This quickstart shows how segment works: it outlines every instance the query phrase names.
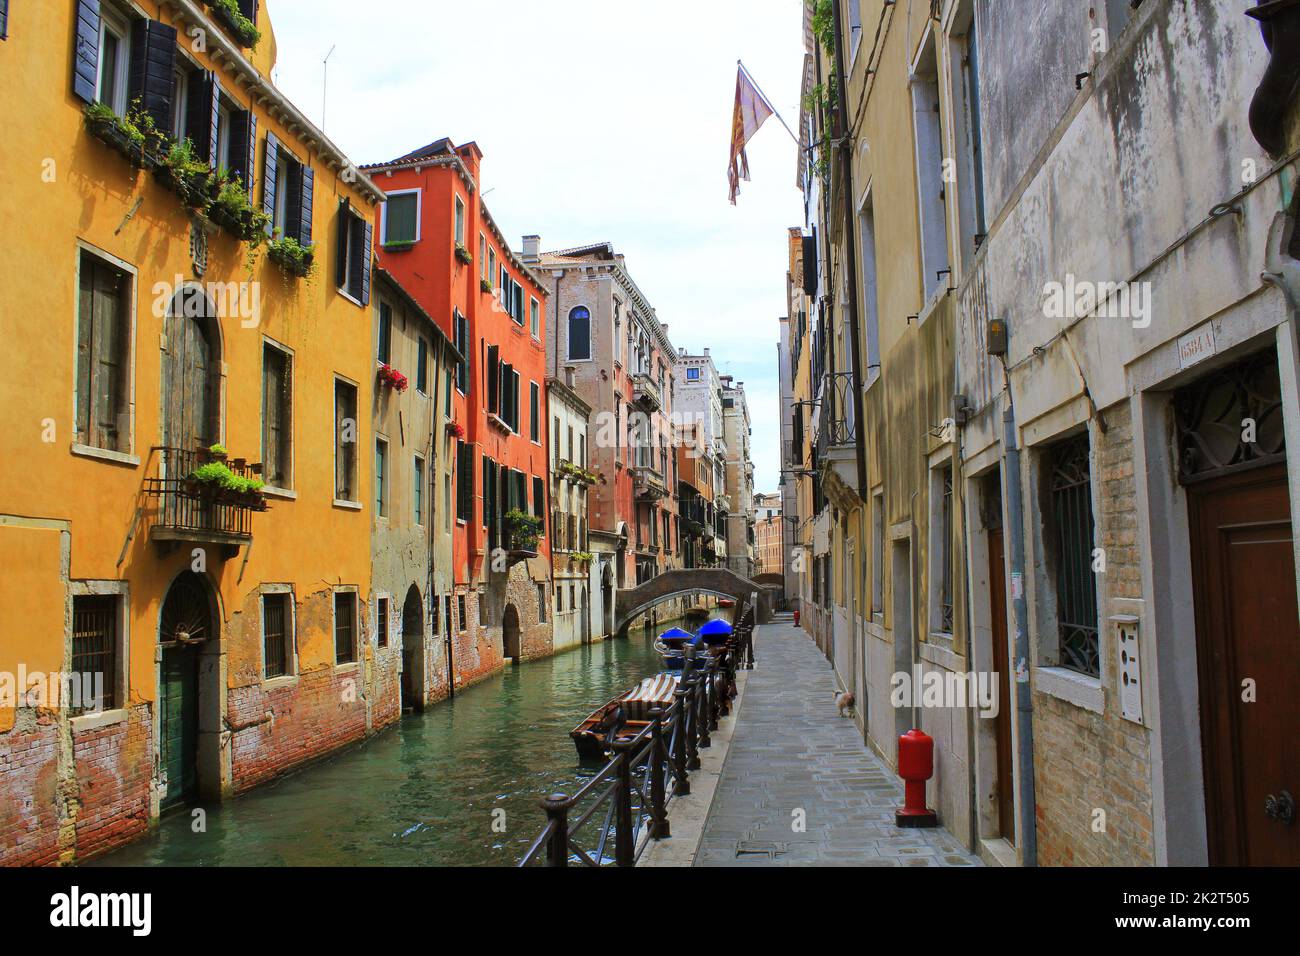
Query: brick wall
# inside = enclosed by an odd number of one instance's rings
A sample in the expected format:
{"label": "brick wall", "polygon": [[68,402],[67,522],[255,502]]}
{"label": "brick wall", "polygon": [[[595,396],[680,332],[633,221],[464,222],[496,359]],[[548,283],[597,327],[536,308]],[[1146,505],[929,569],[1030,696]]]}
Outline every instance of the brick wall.
{"label": "brick wall", "polygon": [[0,865],[39,865],[57,862],[60,854],[60,822],[62,817],[58,768],[58,723],[53,713],[24,708],[17,710],[15,728],[0,736]]}
{"label": "brick wall", "polygon": [[81,861],[136,839],[148,830],[150,817],[150,793],[153,747],[152,708],[146,704],[129,708],[126,719],[101,728],[73,733],[73,753],[77,789],[75,823],[76,859]]}
{"label": "brick wall", "polygon": [[[1034,753],[1039,865],[1152,865],[1154,861],[1149,736],[1145,727],[1121,717],[1116,682],[1115,636],[1107,621],[1116,599],[1141,599],[1140,561],[1136,547],[1136,492],[1132,461],[1131,413],[1125,402],[1104,411],[1108,429],[1104,435],[1094,433],[1092,468],[1099,501],[1096,522],[1098,539],[1106,554],[1106,574],[1098,576],[1104,709],[1098,714],[1049,694],[1034,692]],[[1105,812],[1104,830],[1093,829],[1098,809]]]}

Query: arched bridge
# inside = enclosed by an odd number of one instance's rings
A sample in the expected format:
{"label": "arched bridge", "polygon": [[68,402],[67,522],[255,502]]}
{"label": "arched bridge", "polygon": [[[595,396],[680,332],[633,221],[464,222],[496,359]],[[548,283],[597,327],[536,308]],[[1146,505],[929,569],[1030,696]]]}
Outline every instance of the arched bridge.
{"label": "arched bridge", "polygon": [[697,593],[706,593],[735,600],[737,617],[757,600],[755,619],[757,623],[767,623],[780,596],[780,588],[758,583],[725,568],[703,569],[682,569],[665,572],[634,588],[620,590],[616,593],[614,634],[623,635],[632,620],[661,603]]}

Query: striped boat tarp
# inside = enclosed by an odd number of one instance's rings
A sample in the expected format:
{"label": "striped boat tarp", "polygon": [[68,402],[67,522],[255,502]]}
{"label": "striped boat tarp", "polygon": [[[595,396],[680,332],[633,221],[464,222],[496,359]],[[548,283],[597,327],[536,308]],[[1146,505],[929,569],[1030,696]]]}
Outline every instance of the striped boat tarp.
{"label": "striped boat tarp", "polygon": [[637,720],[648,720],[650,710],[657,706],[666,711],[673,703],[673,696],[679,680],[679,675],[666,673],[643,679],[639,686],[628,693],[623,700],[628,719]]}

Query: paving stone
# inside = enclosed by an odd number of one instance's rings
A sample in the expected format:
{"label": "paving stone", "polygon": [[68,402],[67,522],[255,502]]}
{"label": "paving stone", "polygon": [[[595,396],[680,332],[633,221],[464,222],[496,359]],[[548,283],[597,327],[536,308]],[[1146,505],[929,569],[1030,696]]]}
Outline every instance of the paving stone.
{"label": "paving stone", "polygon": [[[814,865],[843,866],[979,866],[979,859],[966,852],[946,830],[903,830],[893,825],[893,810],[903,802],[902,784],[863,742],[854,721],[839,718],[834,705],[834,677],[826,662],[806,633],[785,622],[756,628],[756,668],[748,674],[744,702],[694,864],[701,866],[784,867]],[[791,830],[794,809],[803,810],[804,832]],[[757,850],[776,848],[772,852],[736,853],[737,844]]]}

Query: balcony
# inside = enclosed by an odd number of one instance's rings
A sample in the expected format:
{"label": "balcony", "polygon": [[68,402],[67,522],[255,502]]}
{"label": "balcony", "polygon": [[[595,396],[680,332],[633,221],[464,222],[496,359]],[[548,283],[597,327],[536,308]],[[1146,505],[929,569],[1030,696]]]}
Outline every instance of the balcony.
{"label": "balcony", "polygon": [[814,457],[815,467],[824,473],[829,470],[849,488],[856,492],[858,481],[856,462],[857,431],[856,427],[852,376],[851,372],[832,372],[823,377]]}
{"label": "balcony", "polygon": [[661,406],[661,393],[658,385],[648,373],[636,373],[632,376],[633,392],[633,403],[648,413],[659,410]]}
{"label": "balcony", "polygon": [[[252,543],[252,513],[267,510],[260,492],[235,492],[220,488],[214,483],[192,477],[198,468],[214,460],[208,452],[170,447],[154,448],[158,452],[159,475],[145,480],[144,493],[157,501],[157,509],[149,529],[149,539],[166,551],[173,550],[183,542],[218,546],[225,557],[233,557],[241,546]],[[223,462],[238,478],[253,479],[261,474],[261,464],[247,464],[241,458]]]}
{"label": "balcony", "polygon": [[633,470],[633,483],[634,495],[638,500],[655,501],[665,497],[668,492],[667,484],[661,474],[655,469],[645,466],[635,466]]}
{"label": "balcony", "polygon": [[722,512],[730,513],[731,509],[731,502],[730,497],[724,494],[715,495],[714,503],[717,511]]}

